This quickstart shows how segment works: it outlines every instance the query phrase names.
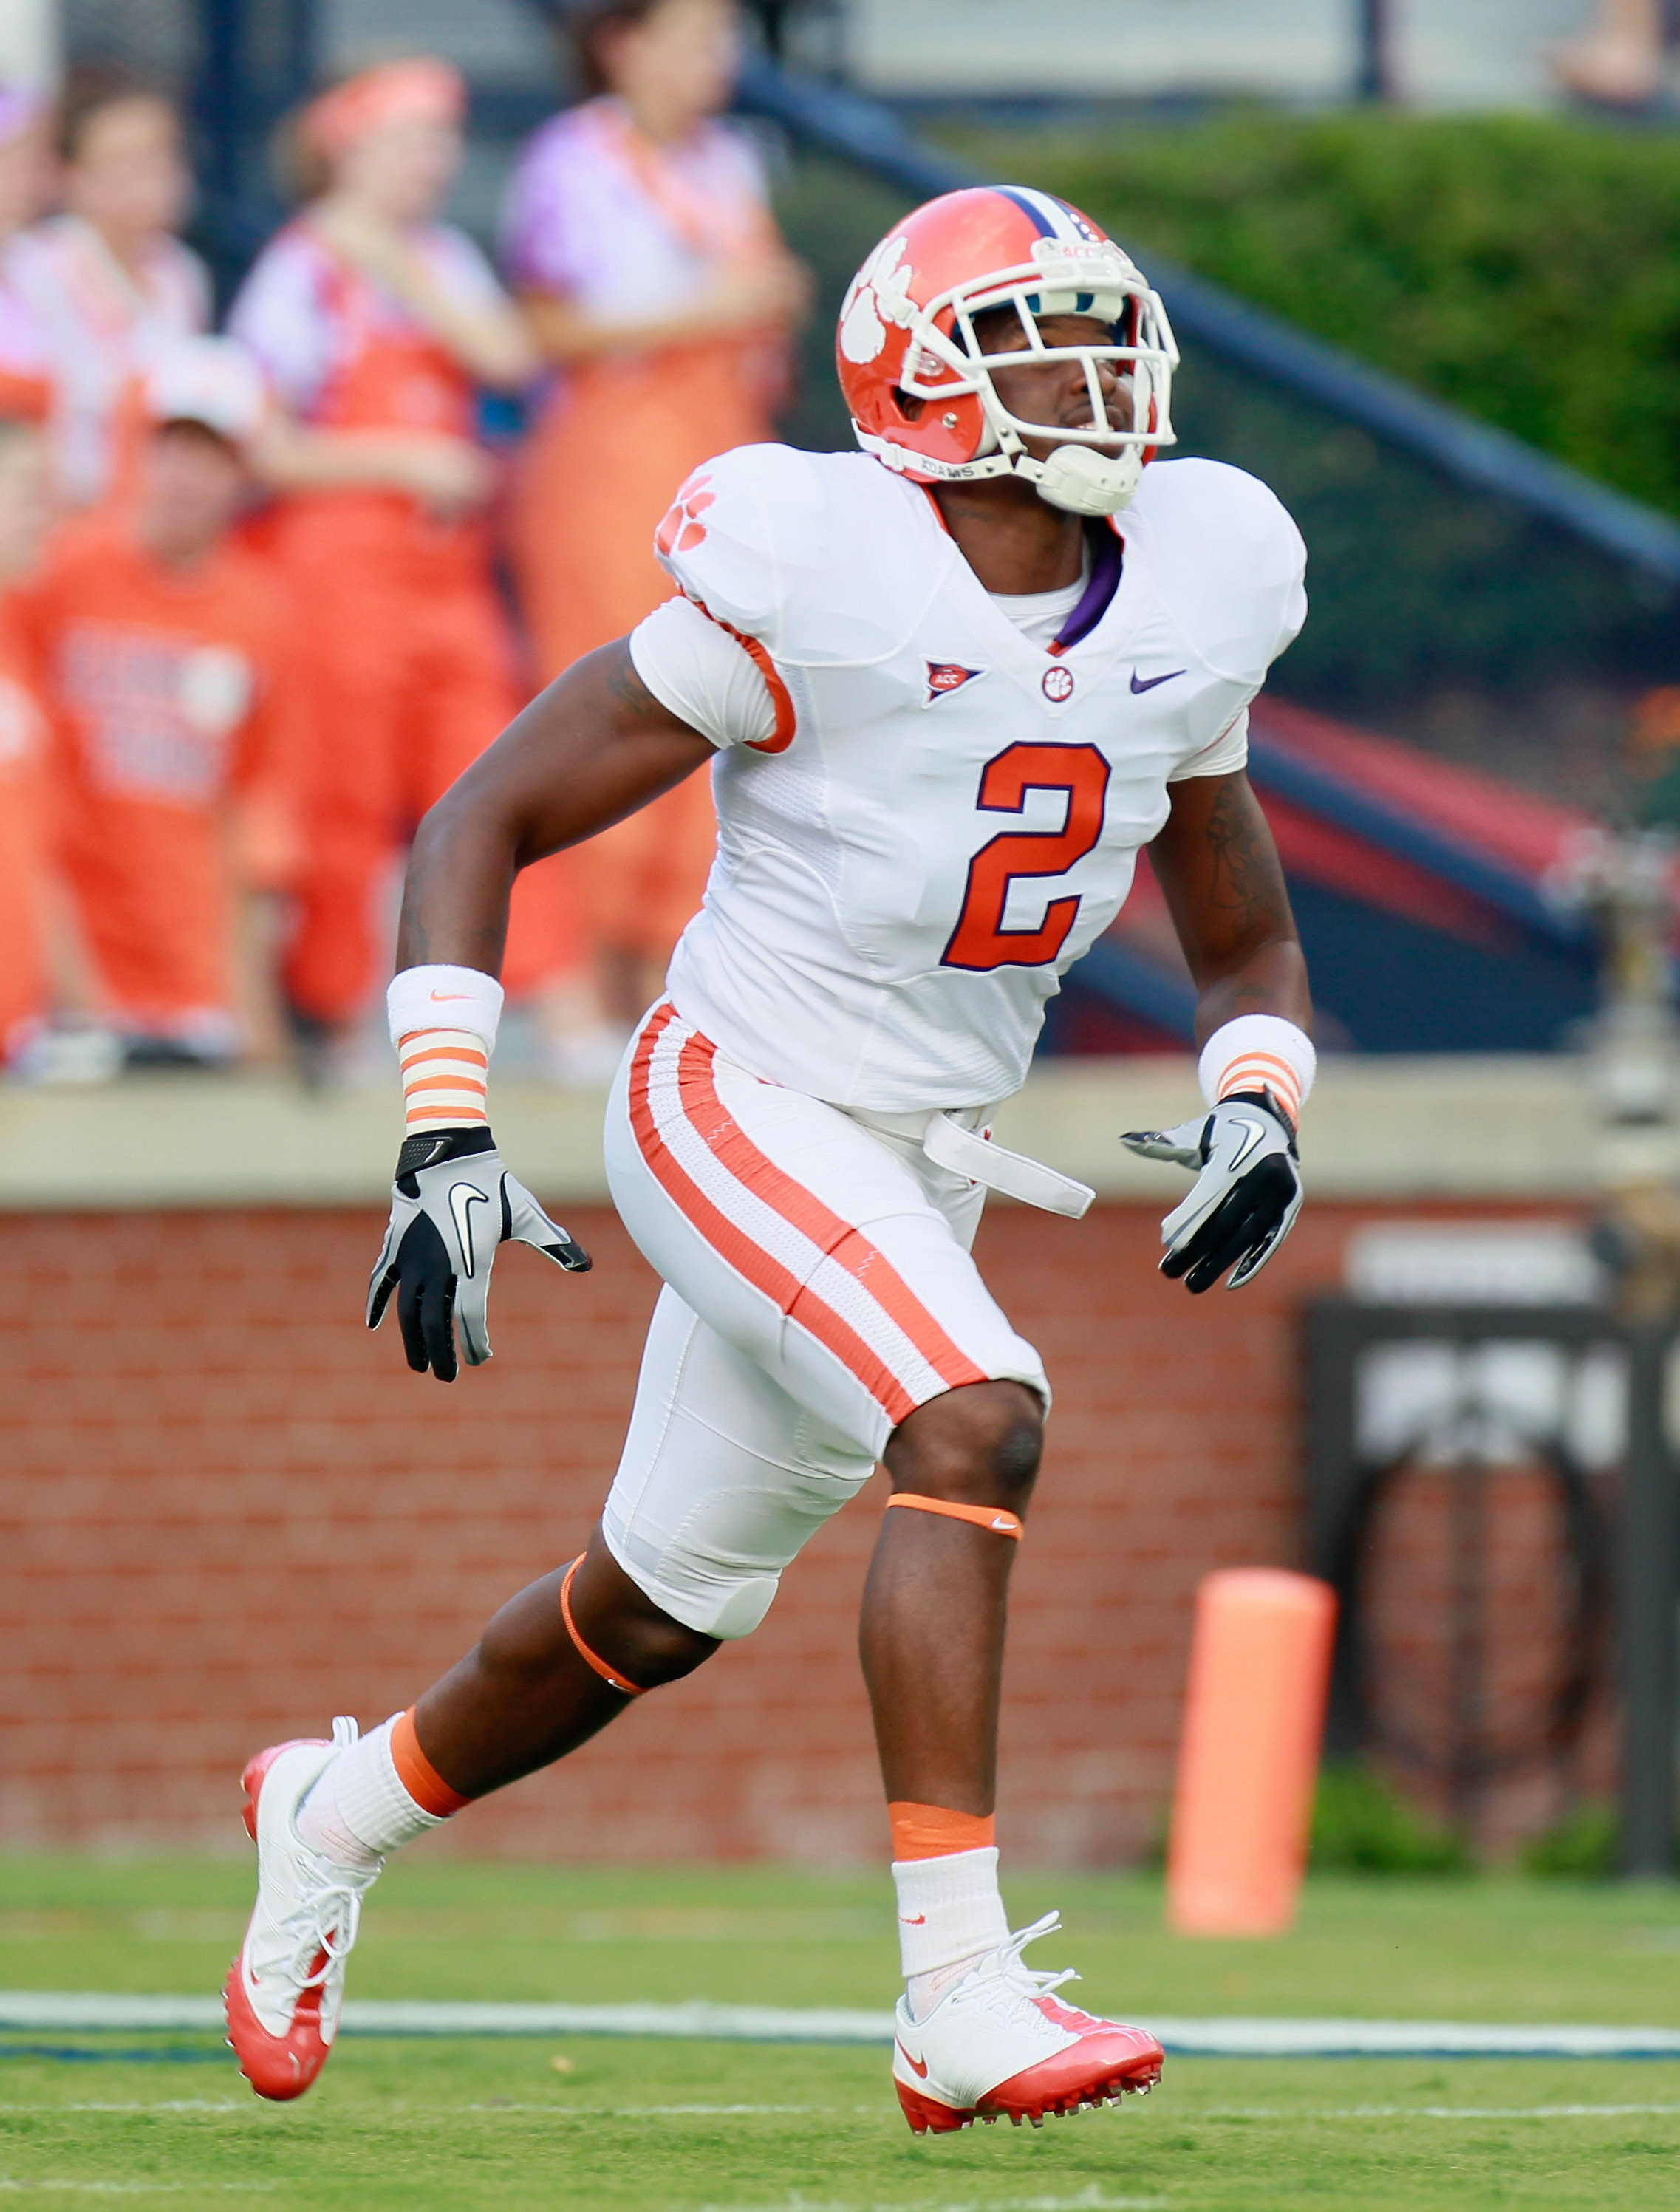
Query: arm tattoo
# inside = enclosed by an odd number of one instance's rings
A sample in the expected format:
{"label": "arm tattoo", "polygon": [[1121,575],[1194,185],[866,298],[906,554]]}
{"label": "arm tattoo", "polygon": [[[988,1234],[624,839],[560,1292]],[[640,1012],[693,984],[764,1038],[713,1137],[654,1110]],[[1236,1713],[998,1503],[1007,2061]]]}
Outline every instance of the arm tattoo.
{"label": "arm tattoo", "polygon": [[1288,902],[1273,842],[1245,781],[1238,775],[1224,782],[1215,798],[1205,835],[1210,857],[1210,900],[1216,908],[1259,927],[1288,921]]}
{"label": "arm tattoo", "polygon": [[641,680],[627,647],[607,679],[607,690],[615,704],[639,720],[655,715],[668,718],[668,712]]}

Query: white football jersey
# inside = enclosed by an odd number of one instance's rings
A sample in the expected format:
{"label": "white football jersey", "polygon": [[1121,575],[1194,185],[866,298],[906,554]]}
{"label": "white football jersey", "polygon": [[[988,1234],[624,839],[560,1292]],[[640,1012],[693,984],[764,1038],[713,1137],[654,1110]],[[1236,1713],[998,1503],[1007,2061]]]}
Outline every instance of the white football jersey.
{"label": "white football jersey", "polygon": [[[1114,529],[1123,541],[1124,572],[1100,619],[1077,641],[1048,650],[1023,634],[979,583],[927,493],[861,454],[815,454],[766,444],[728,453],[690,477],[660,533],[662,559],[683,594],[751,654],[775,702],[774,723],[732,708],[713,770],[720,841],[704,905],[676,948],[668,986],[677,1011],[747,1067],[835,1104],[884,1112],[996,1104],[1019,1089],[1059,978],[1115,918],[1131,887],[1137,852],[1166,822],[1170,781],[1240,765],[1246,708],[1305,617],[1304,549],[1292,521],[1269,489],[1240,471],[1200,459],[1153,464]],[[678,690],[659,678],[658,628],[668,610],[651,617],[631,646],[643,679],[680,714]]]}

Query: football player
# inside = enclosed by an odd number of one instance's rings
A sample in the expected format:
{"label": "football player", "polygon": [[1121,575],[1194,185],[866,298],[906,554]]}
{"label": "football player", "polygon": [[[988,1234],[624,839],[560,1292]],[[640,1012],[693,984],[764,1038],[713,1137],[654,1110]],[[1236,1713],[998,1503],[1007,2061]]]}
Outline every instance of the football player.
{"label": "football player", "polygon": [[581,659],[535,702],[424,820],[412,854],[391,1011],[409,1117],[368,1322],[394,1297],[409,1366],[446,1381],[487,1358],[486,1289],[497,1244],[512,1237],[580,1272],[588,1257],[500,1161],[486,1101],[501,993],[494,979],[514,873],[710,766],[721,828],[711,886],[617,1077],[605,1133],[614,1200],[663,1282],[621,1466],[588,1550],[510,1601],[459,1664],[391,1723],[262,1753],[245,1773],[260,1894],[227,1992],[232,2040],[260,2094],[298,2094],[328,2055],[361,1899],[387,1854],[478,1797],[550,1762],[763,1620],[789,1561],[883,1461],[892,1486],[864,1595],[860,1638],[892,1827],[903,1970],[894,2078],[917,2131],[1072,2112],[1153,2084],[1162,2057],[1152,2035],[1073,2008],[1021,1954],[1057,1917],[1011,1934],[1000,1901],[992,1826],[1006,1587],[1031,1498],[1051,1393],[1039,1358],[992,1300],[969,1254],[986,1188],[1077,1216],[1091,1192],[989,1141],[992,1111],[1020,1087],[1059,977],[1113,920],[1149,845],[1198,987],[1204,1115],[1125,1141],[1198,1172],[1165,1227],[1164,1272],[1195,1291],[1251,1279],[1287,1233],[1301,1202],[1295,1127],[1314,1070],[1304,966],[1273,844],[1245,777],[1246,707],[1304,617],[1302,544],[1274,495],[1246,474],[1201,459],[1164,463],[1174,347],[1161,302],[1126,255],[1083,215],[1040,191],[986,187],[943,196],[896,226],[853,281],[839,328],[839,367],[863,452],[819,455],[767,444],[727,453],[688,480],[658,535],[676,594],[628,636]]}

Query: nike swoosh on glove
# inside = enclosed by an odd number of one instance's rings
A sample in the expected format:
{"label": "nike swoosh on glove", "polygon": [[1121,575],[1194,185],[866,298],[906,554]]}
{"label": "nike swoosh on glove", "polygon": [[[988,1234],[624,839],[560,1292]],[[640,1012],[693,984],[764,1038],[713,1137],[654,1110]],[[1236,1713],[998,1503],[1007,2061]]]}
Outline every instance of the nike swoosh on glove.
{"label": "nike swoosh on glove", "polygon": [[1131,1132],[1121,1142],[1142,1157],[1199,1170],[1197,1181],[1184,1200],[1161,1223],[1166,1250],[1160,1271],[1173,1279],[1184,1279],[1192,1294],[1207,1291],[1229,1267],[1228,1288],[1234,1290],[1252,1279],[1286,1237],[1301,1207],[1303,1194],[1294,1127],[1267,1091],[1234,1093],[1206,1114],[1164,1132]]}
{"label": "nike swoosh on glove", "polygon": [[488,1361],[488,1298],[491,1267],[498,1247],[509,1239],[530,1244],[570,1273],[588,1271],[591,1257],[504,1167],[488,1128],[463,1129],[421,1133],[405,1140],[398,1155],[390,1223],[371,1279],[367,1314],[368,1328],[378,1328],[394,1289],[408,1364],[416,1372],[432,1371],[440,1381],[453,1381],[457,1376],[456,1327],[467,1364]]}

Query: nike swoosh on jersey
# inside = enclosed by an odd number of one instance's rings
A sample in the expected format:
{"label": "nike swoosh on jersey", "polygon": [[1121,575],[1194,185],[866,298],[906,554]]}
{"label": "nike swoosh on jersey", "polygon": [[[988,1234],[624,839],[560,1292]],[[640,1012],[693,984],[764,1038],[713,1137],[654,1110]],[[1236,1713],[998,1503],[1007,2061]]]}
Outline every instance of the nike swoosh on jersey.
{"label": "nike swoosh on jersey", "polygon": [[913,2073],[919,2078],[926,2078],[929,2069],[927,2061],[919,2061],[912,2056],[899,2039],[897,2043],[897,2048]]}
{"label": "nike swoosh on jersey", "polygon": [[449,1203],[460,1243],[467,1277],[471,1278],[475,1273],[475,1257],[472,1218],[474,1203],[488,1206],[490,1202],[486,1194],[475,1186],[465,1182],[458,1182],[450,1188]]}
{"label": "nike swoosh on jersey", "polygon": [[1135,695],[1140,695],[1187,672],[1183,669],[1143,679],[1134,667],[1131,676],[1131,690]]}
{"label": "nike swoosh on jersey", "polygon": [[1246,1132],[1235,1154],[1228,1164],[1228,1172],[1234,1172],[1241,1165],[1267,1133],[1265,1125],[1245,1117],[1236,1117],[1231,1126]]}
{"label": "nike swoosh on jersey", "polygon": [[433,1002],[437,1003],[465,1002],[472,995],[466,994],[440,994],[434,990],[429,994]]}

